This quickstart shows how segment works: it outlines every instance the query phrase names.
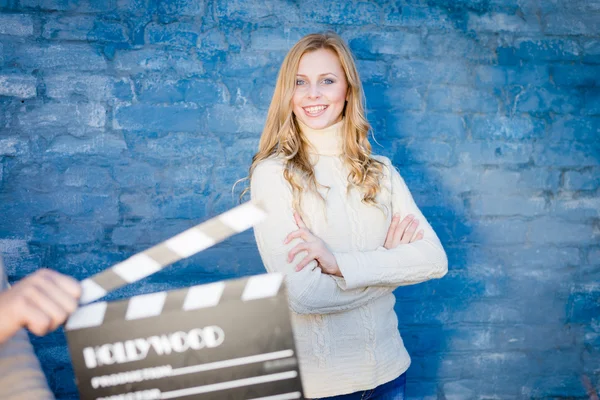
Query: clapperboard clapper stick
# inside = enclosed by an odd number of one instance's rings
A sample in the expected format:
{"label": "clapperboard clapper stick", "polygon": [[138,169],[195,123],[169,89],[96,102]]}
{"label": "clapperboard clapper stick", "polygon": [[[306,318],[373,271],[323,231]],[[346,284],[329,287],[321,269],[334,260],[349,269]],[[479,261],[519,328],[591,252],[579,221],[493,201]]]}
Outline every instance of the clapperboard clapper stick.
{"label": "clapperboard clapper stick", "polygon": [[207,221],[82,281],[82,305],[67,321],[65,329],[81,399],[108,400],[205,399],[287,400],[303,398],[295,346],[282,274],[264,274],[236,280],[224,281],[177,290],[146,294],[119,301],[89,303],[99,299],[119,287],[137,281],[158,271],[172,263],[190,256],[256,224],[266,216],[259,206],[249,202]]}

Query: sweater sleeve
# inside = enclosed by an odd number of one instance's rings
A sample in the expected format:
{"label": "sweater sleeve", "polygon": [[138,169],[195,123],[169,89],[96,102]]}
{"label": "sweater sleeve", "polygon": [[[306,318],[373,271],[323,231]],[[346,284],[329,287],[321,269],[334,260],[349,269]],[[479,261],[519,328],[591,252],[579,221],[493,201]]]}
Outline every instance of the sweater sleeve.
{"label": "sweater sleeve", "polygon": [[424,231],[424,239],[408,244],[402,244],[391,250],[381,247],[372,251],[339,252],[333,253],[344,278],[341,282],[346,290],[375,285],[385,285],[400,286],[420,283],[431,279],[443,277],[447,273],[448,267],[447,256],[436,234],[415,203],[411,194],[403,179],[386,157],[383,162],[389,170],[391,182],[392,207],[394,212],[399,212],[402,219],[409,214],[413,214],[419,221],[419,229]]}
{"label": "sweater sleeve", "polygon": [[287,263],[287,254],[302,239],[296,239],[284,246],[284,240],[288,234],[298,229],[293,218],[292,197],[291,187],[282,174],[282,166],[277,160],[266,160],[257,166],[252,176],[251,183],[251,191],[252,199],[262,203],[268,214],[267,218],[253,228],[258,248],[263,262],[268,272],[282,272],[286,277],[286,284],[288,292],[289,303],[291,310],[299,314],[324,314],[338,312],[359,307],[378,297],[391,293],[396,288],[388,286],[364,287],[349,290],[342,290],[343,280],[323,273],[314,261],[297,273],[294,268],[302,258],[304,253],[300,253],[291,263]]}
{"label": "sweater sleeve", "polygon": [[[47,385],[45,377],[41,369],[32,347],[28,339],[27,333],[21,329],[12,337],[8,340],[0,344],[0,398],[4,400],[50,400],[54,398]],[[1,258],[0,260],[0,291],[7,290],[8,286],[5,276]]]}

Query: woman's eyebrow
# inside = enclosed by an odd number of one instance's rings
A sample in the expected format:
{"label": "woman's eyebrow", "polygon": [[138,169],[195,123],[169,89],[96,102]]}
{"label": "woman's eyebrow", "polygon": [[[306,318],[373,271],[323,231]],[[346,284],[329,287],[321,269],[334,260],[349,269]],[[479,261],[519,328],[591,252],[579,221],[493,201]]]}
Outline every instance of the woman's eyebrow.
{"label": "woman's eyebrow", "polygon": [[[332,75],[337,78],[337,75],[333,73],[329,72],[328,73],[324,73],[319,75],[319,77],[322,77],[328,75]],[[297,74],[298,78],[299,77],[307,78],[307,76],[302,74]]]}

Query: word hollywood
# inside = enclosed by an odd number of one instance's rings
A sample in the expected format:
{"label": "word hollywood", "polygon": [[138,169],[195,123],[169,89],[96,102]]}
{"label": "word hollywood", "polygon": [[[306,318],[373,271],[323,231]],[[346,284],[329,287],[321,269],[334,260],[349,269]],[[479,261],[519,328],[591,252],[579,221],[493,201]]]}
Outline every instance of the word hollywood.
{"label": "word hollywood", "polygon": [[197,350],[205,348],[214,348],[219,346],[224,342],[225,334],[223,330],[217,326],[208,326],[204,328],[195,328],[186,333],[181,331],[157,336],[153,336],[146,338],[138,338],[121,342],[111,343],[93,347],[87,347],[83,349],[83,353],[86,367],[90,369],[105,365],[119,364],[146,359],[151,348],[158,356],[171,354],[172,352],[181,353],[190,349]]}

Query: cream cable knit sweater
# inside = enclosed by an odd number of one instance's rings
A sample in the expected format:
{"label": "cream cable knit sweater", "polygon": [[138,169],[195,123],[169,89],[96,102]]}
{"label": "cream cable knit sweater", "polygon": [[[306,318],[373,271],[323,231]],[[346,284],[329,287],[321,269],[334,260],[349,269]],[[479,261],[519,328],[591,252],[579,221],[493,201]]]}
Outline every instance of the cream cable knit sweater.
{"label": "cream cable knit sweater", "polygon": [[[303,135],[310,144],[317,182],[330,188],[318,188],[326,199],[325,204],[316,194],[305,194],[303,198],[303,219],[314,234],[324,240],[337,259],[343,279],[322,273],[314,261],[298,273],[293,269],[306,253],[300,253],[292,263],[287,263],[287,254],[300,240],[284,245],[284,238],[297,228],[293,216],[291,187],[283,176],[284,161],[276,158],[265,160],[256,167],[251,182],[251,198],[263,203],[269,213],[267,219],[254,228],[257,244],[266,269],[285,273],[301,372],[306,397],[319,398],[370,389],[394,379],[406,371],[411,362],[397,328],[398,322],[394,310],[395,298],[392,292],[398,286],[414,284],[444,276],[447,271],[447,259],[440,241],[416,205],[404,181],[386,157],[376,157],[385,164],[385,174],[377,201],[391,211],[386,213],[379,208],[361,203],[362,194],[354,188],[347,194],[347,170],[339,156],[342,151],[341,122],[323,130],[313,130],[301,124]],[[419,229],[424,229],[424,239],[389,250],[382,247],[390,224],[392,214],[398,212],[402,218],[411,213],[420,221]]]}

